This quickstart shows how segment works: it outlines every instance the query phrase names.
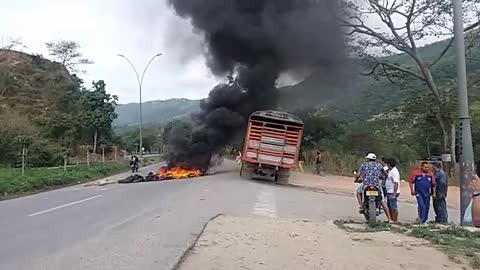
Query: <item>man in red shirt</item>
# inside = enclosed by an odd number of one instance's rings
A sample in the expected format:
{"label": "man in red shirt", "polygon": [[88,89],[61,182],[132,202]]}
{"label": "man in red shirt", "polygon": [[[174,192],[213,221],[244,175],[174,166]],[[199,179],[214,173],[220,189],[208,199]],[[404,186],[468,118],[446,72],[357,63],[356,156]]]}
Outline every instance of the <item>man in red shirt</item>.
{"label": "man in red shirt", "polygon": [[416,196],[418,205],[418,209],[419,221],[422,223],[426,223],[428,219],[429,210],[430,206],[430,196],[435,197],[435,178],[433,174],[430,170],[430,166],[428,162],[422,162],[420,169],[414,170],[411,174],[409,183],[412,196]]}

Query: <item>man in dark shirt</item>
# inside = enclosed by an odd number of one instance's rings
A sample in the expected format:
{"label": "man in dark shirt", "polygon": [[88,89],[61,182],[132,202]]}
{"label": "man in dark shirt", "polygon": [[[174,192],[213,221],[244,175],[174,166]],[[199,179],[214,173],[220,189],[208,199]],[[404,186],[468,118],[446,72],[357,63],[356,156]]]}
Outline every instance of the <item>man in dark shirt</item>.
{"label": "man in dark shirt", "polygon": [[316,173],[319,175],[323,175],[323,169],[322,165],[323,159],[323,154],[319,151],[317,151],[316,164]]}
{"label": "man in dark shirt", "polygon": [[435,222],[445,224],[443,223],[448,223],[448,216],[446,200],[448,188],[448,181],[447,176],[442,167],[441,162],[433,162],[433,166],[435,174],[436,190],[436,195],[433,201],[434,210],[436,215]]}

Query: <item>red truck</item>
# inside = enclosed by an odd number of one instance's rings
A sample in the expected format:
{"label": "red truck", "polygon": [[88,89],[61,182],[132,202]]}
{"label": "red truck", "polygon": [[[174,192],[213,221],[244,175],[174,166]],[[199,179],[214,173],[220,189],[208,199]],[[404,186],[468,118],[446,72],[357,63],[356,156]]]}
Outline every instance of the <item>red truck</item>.
{"label": "red truck", "polygon": [[247,178],[265,179],[272,180],[279,183],[288,183],[288,179],[290,175],[290,170],[296,168],[298,163],[298,158],[303,132],[304,125],[301,119],[288,113],[268,110],[270,111],[259,111],[252,113],[249,119],[242,156],[240,176]]}

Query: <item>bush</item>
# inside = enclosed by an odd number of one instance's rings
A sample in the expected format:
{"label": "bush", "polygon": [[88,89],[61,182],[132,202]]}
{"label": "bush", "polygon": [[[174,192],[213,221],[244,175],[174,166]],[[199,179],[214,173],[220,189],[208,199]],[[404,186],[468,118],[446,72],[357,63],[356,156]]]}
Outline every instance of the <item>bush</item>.
{"label": "bush", "polygon": [[[336,152],[324,151],[324,156],[323,167],[325,171],[332,174],[343,175],[351,175],[353,170],[357,170],[362,162],[364,161],[363,157],[344,153],[340,152]],[[315,167],[316,155],[317,150],[311,149],[304,153],[306,165],[311,168]]]}
{"label": "bush", "polygon": [[[324,171],[331,174],[338,175],[351,176],[353,171],[354,170],[358,170],[360,166],[365,160],[364,155],[354,154],[342,152],[332,151],[324,151],[324,156],[323,167]],[[400,172],[402,179],[408,179],[411,171],[418,166],[414,160],[410,161],[399,162],[397,166]],[[317,150],[313,149],[310,149],[304,152],[305,162],[306,166],[311,168],[315,168],[316,154]],[[385,155],[385,157],[394,157],[391,155]],[[378,157],[380,162],[381,155]]]}

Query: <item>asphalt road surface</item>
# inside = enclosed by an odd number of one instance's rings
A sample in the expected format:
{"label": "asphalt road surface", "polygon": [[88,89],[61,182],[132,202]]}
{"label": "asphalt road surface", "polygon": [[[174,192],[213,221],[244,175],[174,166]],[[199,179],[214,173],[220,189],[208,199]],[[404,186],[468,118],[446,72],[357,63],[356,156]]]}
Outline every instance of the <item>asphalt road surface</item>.
{"label": "asphalt road surface", "polygon": [[[306,219],[319,222],[340,219],[350,219],[362,221],[362,217],[357,213],[357,206],[354,197],[321,193],[296,188],[240,179],[237,171],[225,167],[223,171],[219,170],[215,175],[188,180],[91,187],[76,186],[6,201],[0,202],[0,269],[46,269],[50,270],[65,269],[119,269],[172,269],[185,251],[193,242],[209,220],[220,213],[235,216],[262,216],[301,219]],[[413,221],[416,216],[416,206],[411,204],[401,204],[400,221]],[[450,216],[458,221],[458,211],[450,210]]]}

